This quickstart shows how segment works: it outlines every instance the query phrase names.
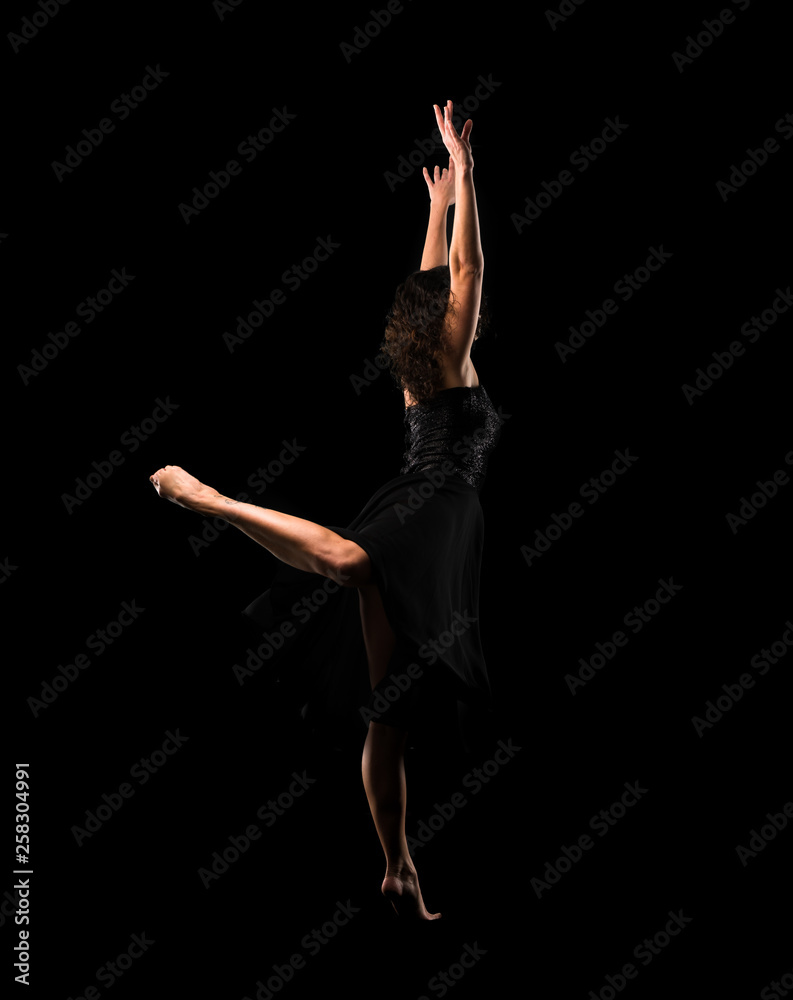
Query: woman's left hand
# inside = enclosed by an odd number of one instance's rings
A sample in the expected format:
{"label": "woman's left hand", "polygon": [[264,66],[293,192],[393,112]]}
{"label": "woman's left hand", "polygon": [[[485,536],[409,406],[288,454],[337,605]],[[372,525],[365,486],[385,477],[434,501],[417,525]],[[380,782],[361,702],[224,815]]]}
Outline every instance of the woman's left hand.
{"label": "woman's left hand", "polygon": [[441,169],[438,165],[434,167],[434,181],[431,177],[426,167],[423,168],[423,174],[428,187],[431,204],[444,208],[455,203],[455,179],[453,159],[450,155],[448,168]]}

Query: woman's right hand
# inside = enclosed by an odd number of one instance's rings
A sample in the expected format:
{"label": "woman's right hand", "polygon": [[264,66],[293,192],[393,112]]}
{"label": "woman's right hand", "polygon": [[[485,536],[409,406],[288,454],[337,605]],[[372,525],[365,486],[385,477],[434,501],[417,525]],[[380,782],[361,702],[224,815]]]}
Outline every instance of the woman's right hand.
{"label": "woman's right hand", "polygon": [[435,111],[436,121],[444,144],[453,159],[458,172],[462,173],[471,170],[474,165],[469,139],[473,124],[471,118],[466,121],[459,136],[457,133],[452,122],[453,104],[451,100],[446,103],[443,116],[438,105],[433,105]]}

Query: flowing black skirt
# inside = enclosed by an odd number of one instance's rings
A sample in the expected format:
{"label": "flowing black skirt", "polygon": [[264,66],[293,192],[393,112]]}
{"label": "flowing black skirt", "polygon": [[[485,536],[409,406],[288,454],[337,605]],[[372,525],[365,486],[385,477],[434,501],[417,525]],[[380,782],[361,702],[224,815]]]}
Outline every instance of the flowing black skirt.
{"label": "flowing black skirt", "polygon": [[352,727],[364,734],[371,720],[411,731],[426,731],[452,712],[460,719],[492,713],[492,695],[479,629],[479,593],[484,534],[483,512],[477,491],[462,479],[433,471],[398,476],[382,486],[347,527],[325,526],[365,549],[396,643],[383,680],[371,690],[360,615],[358,589],[341,586],[327,578],[280,564],[271,586],[242,612],[259,630],[258,657],[283,697],[299,707],[303,719],[322,730]]}

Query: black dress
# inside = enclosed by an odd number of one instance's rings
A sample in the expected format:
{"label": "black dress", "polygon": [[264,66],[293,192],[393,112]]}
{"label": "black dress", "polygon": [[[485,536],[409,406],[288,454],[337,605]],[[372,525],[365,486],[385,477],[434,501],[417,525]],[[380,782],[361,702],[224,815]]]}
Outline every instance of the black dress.
{"label": "black dress", "polygon": [[343,588],[329,579],[281,564],[270,588],[242,612],[264,633],[257,656],[280,694],[315,728],[327,732],[350,726],[365,734],[370,719],[416,732],[432,727],[443,710],[465,711],[466,704],[486,713],[492,709],[492,696],[479,630],[479,591],[484,532],[483,513],[479,498],[490,454],[499,439],[501,420],[483,386],[444,388],[428,403],[405,407],[406,447],[400,475],[381,486],[347,527],[325,526],[366,550],[396,642],[384,679],[371,691],[356,588]]}

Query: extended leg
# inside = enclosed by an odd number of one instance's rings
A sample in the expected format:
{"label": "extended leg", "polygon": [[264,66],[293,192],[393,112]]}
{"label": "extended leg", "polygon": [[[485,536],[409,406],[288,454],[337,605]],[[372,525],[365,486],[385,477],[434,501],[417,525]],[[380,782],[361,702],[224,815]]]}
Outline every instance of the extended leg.
{"label": "extended leg", "polygon": [[[380,890],[392,903],[397,913],[423,919],[437,919],[441,914],[430,914],[425,907],[421,894],[417,873],[408,849],[405,827],[407,793],[404,760],[407,730],[370,720],[362,758],[362,777],[371,812],[386,859],[386,874]],[[395,638],[385,613],[377,584],[372,583],[359,587],[360,610],[372,689],[382,679],[395,644]]]}
{"label": "extended leg", "polygon": [[344,586],[357,587],[366,583],[372,578],[369,556],[359,545],[316,523],[277,511],[222,498],[225,510],[219,514],[282,561],[299,569],[325,576]]}
{"label": "extended leg", "polygon": [[372,577],[369,556],[359,545],[316,523],[290,515],[228,498],[202,483],[177,466],[165,466],[149,478],[159,494],[186,508],[210,517],[220,517],[233,524],[280,560],[298,569],[325,576],[344,586],[353,587],[368,583]]}

